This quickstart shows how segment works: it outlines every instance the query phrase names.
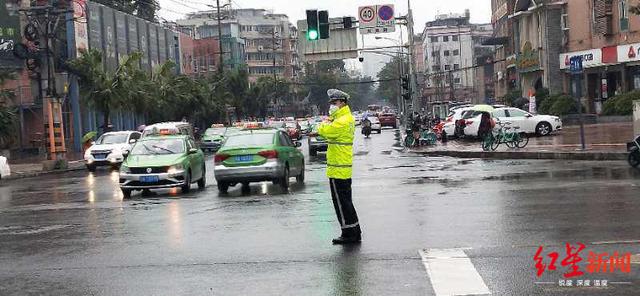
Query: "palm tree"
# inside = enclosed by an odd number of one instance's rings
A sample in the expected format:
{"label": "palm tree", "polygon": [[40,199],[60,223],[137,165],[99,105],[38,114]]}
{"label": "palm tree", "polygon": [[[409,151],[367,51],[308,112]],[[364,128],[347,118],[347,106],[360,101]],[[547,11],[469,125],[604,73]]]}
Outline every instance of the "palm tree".
{"label": "palm tree", "polygon": [[17,123],[16,107],[10,107],[9,103],[14,101],[15,97],[13,90],[2,87],[7,80],[15,79],[15,75],[13,73],[5,71],[0,71],[0,148],[5,149],[10,147],[15,141],[17,133],[16,131]]}
{"label": "palm tree", "polygon": [[71,71],[80,78],[80,82],[81,92],[88,105],[92,106],[103,115],[103,127],[106,128],[109,124],[109,118],[112,111],[132,106],[132,97],[139,95],[136,91],[140,90],[136,78],[140,76],[137,72],[140,58],[142,54],[138,52],[133,53],[121,60],[116,70],[112,72],[106,69],[103,62],[103,56],[101,52],[94,49],[84,52],[80,57],[68,62]]}

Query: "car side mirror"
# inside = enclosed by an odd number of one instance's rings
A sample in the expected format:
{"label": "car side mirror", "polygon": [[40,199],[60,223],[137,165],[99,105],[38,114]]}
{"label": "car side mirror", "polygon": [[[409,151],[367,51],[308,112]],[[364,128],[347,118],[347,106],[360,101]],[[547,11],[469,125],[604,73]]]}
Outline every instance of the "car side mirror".
{"label": "car side mirror", "polygon": [[138,141],[135,139],[130,139],[129,142],[129,144],[134,144]]}
{"label": "car side mirror", "polygon": [[302,144],[301,142],[295,142],[295,147],[299,148],[303,145]]}
{"label": "car side mirror", "polygon": [[529,118],[533,116],[531,114],[527,114],[526,113],[525,117]]}
{"label": "car side mirror", "polygon": [[189,149],[188,153],[190,154],[194,154],[198,152],[198,149],[196,148],[193,148]]}
{"label": "car side mirror", "polygon": [[95,141],[93,141],[92,140],[91,145],[95,145]]}
{"label": "car side mirror", "polygon": [[122,154],[125,158],[130,154],[130,151],[128,150],[124,150],[123,149]]}

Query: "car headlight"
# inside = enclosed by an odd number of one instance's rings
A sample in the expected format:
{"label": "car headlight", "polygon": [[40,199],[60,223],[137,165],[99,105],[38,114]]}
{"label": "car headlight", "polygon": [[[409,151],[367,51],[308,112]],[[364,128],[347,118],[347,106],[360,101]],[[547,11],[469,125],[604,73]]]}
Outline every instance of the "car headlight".
{"label": "car headlight", "polygon": [[84,154],[84,157],[85,159],[90,157],[91,153],[91,150],[89,149],[87,149]]}
{"label": "car headlight", "polygon": [[183,169],[183,165],[181,164],[175,164],[177,165],[170,166],[168,170],[167,171],[168,174],[175,174],[181,172]]}
{"label": "car headlight", "polygon": [[131,173],[131,171],[129,167],[123,164],[123,165],[120,166],[120,173]]}

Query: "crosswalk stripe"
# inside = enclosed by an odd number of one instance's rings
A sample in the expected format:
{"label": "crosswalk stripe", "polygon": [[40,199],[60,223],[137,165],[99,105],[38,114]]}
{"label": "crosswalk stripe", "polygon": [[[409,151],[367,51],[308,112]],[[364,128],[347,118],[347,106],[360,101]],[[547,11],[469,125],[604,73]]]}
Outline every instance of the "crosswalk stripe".
{"label": "crosswalk stripe", "polygon": [[491,293],[471,261],[467,256],[463,249],[431,249],[419,250],[419,252],[435,293],[437,296],[452,295],[485,295]]}

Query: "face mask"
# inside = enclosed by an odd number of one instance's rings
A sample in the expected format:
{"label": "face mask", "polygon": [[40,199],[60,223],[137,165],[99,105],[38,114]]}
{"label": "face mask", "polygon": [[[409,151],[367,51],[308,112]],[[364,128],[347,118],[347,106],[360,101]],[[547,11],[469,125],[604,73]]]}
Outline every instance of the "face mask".
{"label": "face mask", "polygon": [[340,109],[341,108],[336,105],[331,105],[329,108],[329,114],[332,115]]}

